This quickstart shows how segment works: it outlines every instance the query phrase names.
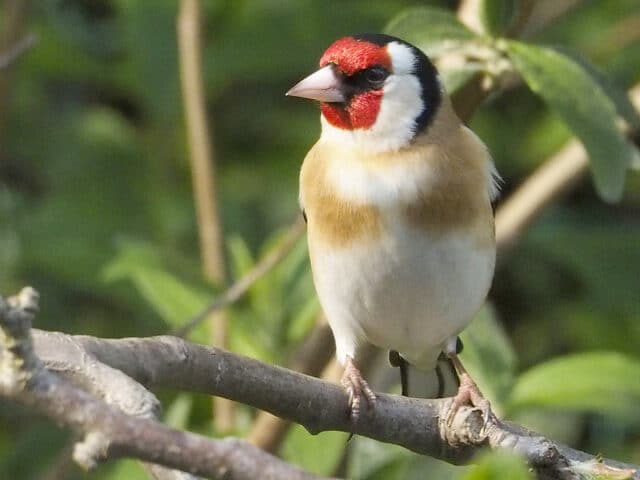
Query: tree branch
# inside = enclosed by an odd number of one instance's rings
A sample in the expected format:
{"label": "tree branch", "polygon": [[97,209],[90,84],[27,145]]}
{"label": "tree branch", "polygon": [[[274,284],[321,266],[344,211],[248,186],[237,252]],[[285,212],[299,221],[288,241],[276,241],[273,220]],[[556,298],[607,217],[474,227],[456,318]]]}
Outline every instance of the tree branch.
{"label": "tree branch", "polygon": [[[285,479],[310,480],[321,478],[302,471],[238,439],[211,440],[202,436],[170,429],[150,419],[130,416],[99,400],[44,368],[36,354],[31,334],[31,321],[38,307],[38,294],[28,286],[16,297],[5,300],[0,297],[0,394],[33,409],[83,437],[83,441],[75,446],[74,459],[83,466],[90,468],[100,461],[128,456],[216,479],[253,480],[257,478],[277,480]],[[36,348],[50,354],[58,348],[67,351],[63,355],[67,364],[88,352],[76,339],[59,334],[41,334]],[[42,341],[49,338],[55,345],[43,346]],[[78,365],[78,369],[91,370],[87,365]],[[61,355],[56,354],[56,359],[51,360],[54,365]],[[103,378],[96,378],[96,382],[102,382]]]}
{"label": "tree branch", "polygon": [[[47,359],[44,365],[48,370],[54,372],[65,379],[130,416],[158,420],[160,416],[161,405],[157,398],[140,384],[120,371],[109,366],[99,361],[65,337],[60,335],[57,342],[51,342],[43,345],[44,352],[40,353],[39,357]],[[143,466],[155,480],[193,480],[197,477],[180,471],[168,469],[162,466],[143,462]],[[89,451],[90,444],[84,443],[81,458],[94,459],[100,457],[100,451]],[[89,464],[83,465],[88,468],[95,461],[91,459]],[[65,347],[60,346],[65,343]],[[96,447],[100,448],[99,443]]]}
{"label": "tree branch", "polygon": [[[36,350],[46,362],[47,352],[64,348],[71,342],[105,364],[120,370],[145,385],[218,395],[249,405],[302,425],[312,433],[329,430],[351,432],[385,442],[394,444],[456,464],[467,463],[478,449],[485,447],[514,450],[520,453],[543,478],[562,479],[572,478],[572,471],[578,466],[588,465],[596,457],[558,445],[511,423],[494,422],[484,431],[478,410],[463,407],[451,418],[450,399],[430,400],[380,394],[375,409],[365,410],[356,424],[352,424],[347,414],[347,398],[343,389],[334,384],[218,349],[190,343],[175,337],[136,338],[109,340],[86,336],[72,336],[34,330]],[[598,468],[620,467],[629,469],[634,467],[607,461]]]}

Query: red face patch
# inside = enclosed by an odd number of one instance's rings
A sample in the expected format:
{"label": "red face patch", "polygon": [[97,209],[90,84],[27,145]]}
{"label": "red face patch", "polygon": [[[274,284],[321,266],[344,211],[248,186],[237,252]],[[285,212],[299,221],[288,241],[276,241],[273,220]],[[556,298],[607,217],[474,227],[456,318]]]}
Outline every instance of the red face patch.
{"label": "red face patch", "polygon": [[375,122],[379,111],[383,93],[380,89],[362,93],[353,97],[348,105],[329,103],[321,103],[321,112],[330,124],[338,128],[350,130],[355,129],[369,129]]}
{"label": "red face patch", "polygon": [[363,40],[357,40],[351,37],[345,37],[334,42],[325,52],[320,60],[320,67],[323,67],[330,63],[334,63],[345,75],[349,76],[367,68],[377,65],[381,65],[391,72],[392,67],[392,63],[386,48],[380,46]]}
{"label": "red face patch", "polygon": [[[345,37],[334,42],[325,52],[320,60],[321,68],[332,62],[345,76],[350,76],[368,68],[379,65],[391,72],[392,68],[391,59],[385,47],[363,40],[358,40],[352,37]],[[329,123],[338,128],[350,130],[355,129],[368,129],[375,123],[380,107],[383,94],[382,90],[371,90],[353,96],[348,105],[329,103],[321,103],[321,109],[322,113]]]}

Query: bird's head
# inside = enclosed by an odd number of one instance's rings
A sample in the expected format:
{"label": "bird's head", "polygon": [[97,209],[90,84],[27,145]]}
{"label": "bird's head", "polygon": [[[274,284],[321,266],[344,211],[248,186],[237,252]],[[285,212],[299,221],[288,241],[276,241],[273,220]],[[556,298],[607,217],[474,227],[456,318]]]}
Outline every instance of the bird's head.
{"label": "bird's head", "polygon": [[416,136],[427,129],[441,104],[443,92],[436,69],[425,54],[411,44],[391,36],[380,34],[362,34],[339,39],[325,51],[320,60],[320,69],[295,85],[286,94],[321,101],[323,138],[338,141],[376,152],[392,151],[408,146]]}

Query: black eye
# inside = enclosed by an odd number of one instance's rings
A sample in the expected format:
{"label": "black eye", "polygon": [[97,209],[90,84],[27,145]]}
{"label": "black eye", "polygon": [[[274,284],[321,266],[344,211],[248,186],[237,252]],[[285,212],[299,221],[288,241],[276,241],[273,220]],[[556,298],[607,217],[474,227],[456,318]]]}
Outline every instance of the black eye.
{"label": "black eye", "polygon": [[384,81],[387,78],[388,74],[387,70],[384,67],[376,66],[366,69],[364,72],[364,78],[370,85],[375,86],[380,86]]}

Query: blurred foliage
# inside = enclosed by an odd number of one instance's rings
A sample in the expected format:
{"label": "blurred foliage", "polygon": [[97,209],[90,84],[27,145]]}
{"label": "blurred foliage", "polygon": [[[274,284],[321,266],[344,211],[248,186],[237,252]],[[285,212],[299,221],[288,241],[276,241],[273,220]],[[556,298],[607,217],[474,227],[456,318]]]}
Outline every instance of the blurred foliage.
{"label": "blurred foliage", "polygon": [[[205,1],[205,80],[219,173],[220,198],[230,271],[237,280],[281,241],[280,229],[297,215],[297,174],[303,156],[318,134],[318,111],[307,103],[284,98],[285,90],[315,67],[319,55],[334,39],[353,32],[386,30],[413,42],[436,58],[454,52],[466,60],[441,72],[449,90],[454,91],[482,71],[497,76],[503,68],[516,68],[525,79],[488,98],[470,124],[489,146],[504,179],[503,198],[573,134],[580,138],[590,153],[595,183],[585,182],[563,200],[551,206],[498,268],[490,304],[465,333],[464,360],[500,413],[577,447],[640,464],[639,368],[640,320],[640,175],[625,168],[637,160],[637,150],[613,127],[618,116],[635,126],[639,122],[623,91],[640,81],[640,4],[636,0],[584,1],[550,24],[526,30],[521,41],[499,39],[511,26],[520,1],[482,0],[480,35],[459,24],[451,10],[456,2],[366,1],[325,2],[310,0]],[[168,0],[46,0],[31,2],[23,18],[5,16],[13,0],[0,4],[0,29],[36,32],[40,42],[11,69],[0,71],[0,290],[4,295],[30,283],[43,294],[38,327],[77,333],[122,337],[162,334],[184,323],[224,288],[202,280],[180,96],[175,32],[176,2]],[[313,471],[329,474],[337,468],[350,478],[380,480],[423,478],[456,479],[531,478],[519,460],[501,454],[482,457],[477,467],[455,467],[363,438],[353,438],[344,457],[346,435],[329,431],[315,437],[294,426],[281,449],[283,457]],[[312,326],[318,311],[303,241],[283,262],[253,287],[245,298],[229,309],[231,349],[270,362],[283,362]],[[0,478],[34,479],[60,467],[65,478],[126,479],[147,478],[136,462],[122,461],[88,474],[64,465],[69,444],[68,436],[9,403],[0,402]],[[210,401],[201,395],[160,391],[169,425],[212,435]],[[241,406],[236,434],[247,433],[255,411]],[[537,19],[564,0],[535,1]],[[193,331],[191,339],[204,342],[209,333],[206,324]],[[621,199],[615,206],[603,203],[597,192],[607,200]]]}

